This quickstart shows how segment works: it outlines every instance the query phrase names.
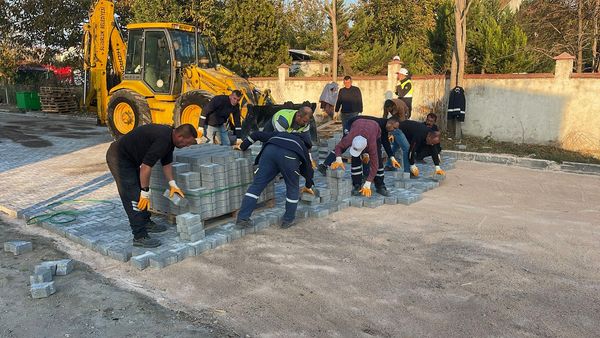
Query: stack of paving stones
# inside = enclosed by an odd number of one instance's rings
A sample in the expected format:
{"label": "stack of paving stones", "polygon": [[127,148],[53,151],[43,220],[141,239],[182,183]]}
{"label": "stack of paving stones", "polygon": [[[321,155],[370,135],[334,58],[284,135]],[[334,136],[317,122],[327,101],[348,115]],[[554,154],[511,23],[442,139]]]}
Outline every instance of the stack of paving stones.
{"label": "stack of paving stones", "polygon": [[56,292],[55,282],[53,280],[53,276],[64,276],[68,274],[73,270],[74,264],[73,260],[69,259],[62,259],[64,260],[51,261],[47,261],[35,266],[33,274],[30,277],[30,290],[32,298],[36,299],[48,297]]}
{"label": "stack of paving stones", "polygon": [[[107,209],[100,205],[70,206],[80,213],[75,221],[55,222],[44,221],[39,223],[42,227],[68,238],[99,253],[130,264],[137,269],[161,268],[226,244],[243,236],[260,231],[271,226],[279,226],[285,207],[285,184],[276,179],[261,196],[261,201],[274,198],[276,207],[256,210],[253,214],[254,226],[244,230],[236,229],[232,218],[229,223],[208,228],[197,226],[207,219],[227,210],[236,210],[248,186],[252,182],[254,157],[260,152],[261,144],[254,144],[245,152],[234,151],[222,146],[210,145],[197,145],[176,151],[173,167],[177,182],[186,195],[187,206],[177,206],[162,195],[168,185],[158,164],[152,172],[152,206],[160,211],[177,213],[180,217],[177,227],[169,226],[165,218],[153,217],[154,221],[168,226],[167,231],[152,236],[161,239],[161,247],[148,249],[131,246],[132,237],[128,221],[118,199],[113,200],[112,208]],[[400,204],[409,205],[422,199],[422,193],[438,186],[443,177],[433,177],[434,166],[429,159],[426,164],[417,164],[421,173],[418,179],[410,179],[400,171],[385,173],[385,180],[390,196],[385,198],[374,191],[371,198],[350,196],[351,184],[349,165],[346,170],[328,170],[326,177],[317,172],[314,179],[317,196],[302,194],[297,213],[297,219],[323,217],[351,206],[356,207],[375,207],[385,204]],[[313,154],[326,156],[338,141],[324,142],[323,147],[313,147]],[[453,170],[456,159],[445,157],[441,165],[444,170]]]}
{"label": "stack of paving stones", "polygon": [[[185,200],[180,202],[177,197],[170,200],[168,196],[168,185],[160,166],[154,166],[151,175],[151,210],[166,214],[178,215],[190,212],[199,215],[202,221],[230,213],[240,208],[242,198],[253,179],[253,163],[252,156],[260,151],[260,145],[253,145],[250,152],[240,152],[218,145],[206,144],[194,146],[179,150],[175,154],[175,162],[172,166],[176,182],[185,194]],[[263,202],[274,198],[274,184],[270,183],[257,202]]]}

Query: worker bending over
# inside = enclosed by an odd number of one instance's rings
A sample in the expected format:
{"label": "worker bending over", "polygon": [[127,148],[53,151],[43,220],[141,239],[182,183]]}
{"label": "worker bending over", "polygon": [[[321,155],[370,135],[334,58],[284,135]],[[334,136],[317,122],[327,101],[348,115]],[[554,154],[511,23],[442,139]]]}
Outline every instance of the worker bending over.
{"label": "worker bending over", "polygon": [[[402,165],[404,172],[409,173],[409,161],[408,157],[409,151],[409,144],[407,138],[400,129],[395,129],[390,134],[389,139],[391,146],[391,152],[395,155],[399,149],[402,151]],[[400,99],[389,99],[385,101],[383,111],[383,118],[388,118],[395,115],[401,122],[408,118],[408,106]],[[396,171],[397,169],[393,164],[389,156],[385,168],[386,171]]]}
{"label": "worker bending over", "polygon": [[[244,140],[241,145],[233,148],[245,151],[252,144],[257,141],[261,141],[264,146],[254,162],[259,165],[256,170],[253,182],[248,189],[243,199],[237,218],[236,225],[241,228],[252,226],[251,215],[256,206],[258,198],[267,185],[271,181],[281,172],[286,186],[286,205],[281,228],[289,228],[294,223],[300,192],[314,193],[312,189],[314,173],[309,158],[308,146],[310,145],[310,140],[305,134],[281,132],[263,132],[253,133]],[[301,174],[306,180],[305,186],[299,192],[299,178]]]}
{"label": "worker bending over", "polygon": [[232,116],[235,130],[234,133],[238,140],[241,135],[241,129],[239,102],[242,97],[242,93],[238,90],[233,90],[230,95],[220,95],[213,97],[203,109],[201,113],[199,126],[205,129],[204,135],[208,138],[210,142],[230,146],[229,132],[227,131],[226,124],[231,115]]}
{"label": "worker bending over", "polygon": [[436,168],[435,173],[439,175],[445,175],[445,172],[441,169],[437,147],[433,146],[440,143],[440,132],[431,130],[428,126],[420,122],[409,120],[407,120],[400,123],[400,128],[406,137],[410,145],[409,155],[410,169],[411,174],[415,177],[419,177],[419,171],[415,163],[416,158],[424,154],[425,150],[432,152],[426,156],[431,156]]}
{"label": "worker bending over", "polygon": [[106,155],[107,164],[115,180],[122,203],[129,220],[133,235],[133,246],[154,247],[160,246],[161,242],[148,236],[148,232],[154,233],[166,231],[166,226],[154,223],[150,218],[150,214],[147,210],[149,206],[150,193],[149,188],[151,169],[159,159],[164,173],[170,187],[170,198],[176,193],[183,197],[183,193],[178,187],[173,177],[172,166],[174,147],[182,148],[196,143],[197,131],[191,124],[184,124],[174,129],[170,126],[154,124],[147,124],[136,128],[110,145]]}
{"label": "worker bending over", "polygon": [[289,109],[283,109],[274,114],[271,120],[271,123],[266,123],[263,129],[266,132],[271,132],[275,131],[279,132],[296,133],[302,134],[302,137],[308,141],[309,158],[313,169],[316,168],[316,163],[312,158],[310,151],[312,147],[312,143],[310,133],[310,121],[313,115],[312,107],[304,106],[297,110]]}
{"label": "worker bending over", "polygon": [[[381,160],[381,128],[378,122],[370,119],[356,119],[346,134],[336,146],[333,152],[329,154],[324,163],[325,167],[331,165],[331,169],[345,168],[341,155],[349,148],[349,152],[352,157],[351,162],[351,175],[353,187],[352,196],[362,195],[368,197],[372,196],[371,183],[375,183],[376,191],[383,196],[389,195],[384,183],[384,177],[383,164]],[[363,170],[361,156],[364,151],[369,157],[369,172],[363,185]],[[390,121],[390,129],[394,125],[398,121]]]}

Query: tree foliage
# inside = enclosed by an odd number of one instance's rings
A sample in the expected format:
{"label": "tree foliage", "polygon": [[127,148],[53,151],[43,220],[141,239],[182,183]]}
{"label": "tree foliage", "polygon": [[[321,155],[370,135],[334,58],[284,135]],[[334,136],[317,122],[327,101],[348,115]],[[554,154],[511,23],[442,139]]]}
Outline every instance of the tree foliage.
{"label": "tree foliage", "polygon": [[223,16],[222,29],[219,35],[218,46],[223,63],[241,75],[258,76],[270,76],[277,73],[277,67],[283,63],[289,63],[288,46],[284,38],[282,21],[283,7],[278,3],[271,0],[236,0],[227,2]]}

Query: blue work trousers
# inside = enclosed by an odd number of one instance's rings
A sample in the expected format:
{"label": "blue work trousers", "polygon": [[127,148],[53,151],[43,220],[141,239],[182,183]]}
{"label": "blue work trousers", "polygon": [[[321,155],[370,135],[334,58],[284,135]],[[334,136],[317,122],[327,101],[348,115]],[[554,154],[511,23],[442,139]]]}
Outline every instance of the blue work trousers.
{"label": "blue work trousers", "polygon": [[290,222],[294,220],[299,199],[299,180],[300,174],[299,169],[301,162],[298,155],[293,151],[271,144],[267,144],[263,150],[260,158],[253,182],[248,189],[242,201],[241,207],[238,216],[238,220],[248,220],[256,206],[258,198],[269,182],[273,180],[277,174],[281,173],[284,179],[286,186],[286,209],[283,218],[284,221]]}
{"label": "blue work trousers", "polygon": [[[406,173],[410,172],[409,155],[409,151],[410,145],[406,137],[400,129],[396,129],[391,133],[394,137],[394,142],[391,143],[391,150],[395,157],[395,155],[399,149],[402,151],[402,163],[403,169]],[[392,166],[391,162],[388,158],[387,166]]]}

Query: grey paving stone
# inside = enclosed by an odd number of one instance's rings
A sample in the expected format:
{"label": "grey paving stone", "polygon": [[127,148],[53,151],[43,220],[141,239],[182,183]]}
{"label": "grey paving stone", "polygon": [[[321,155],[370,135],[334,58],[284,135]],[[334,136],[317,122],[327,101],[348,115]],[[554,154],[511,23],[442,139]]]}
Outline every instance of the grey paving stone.
{"label": "grey paving stone", "polygon": [[48,297],[56,292],[54,281],[49,281],[51,282],[32,284],[30,289],[32,298],[37,299],[44,298]]}
{"label": "grey paving stone", "polygon": [[4,243],[4,251],[13,253],[15,256],[18,255],[23,254],[23,253],[32,251],[33,249],[32,243],[27,241],[20,241],[17,240],[13,241],[9,241]]}
{"label": "grey paving stone", "polygon": [[131,257],[130,261],[131,265],[138,269],[139,270],[143,270],[149,266],[149,258],[155,255],[155,254],[149,251],[148,251],[143,254],[134,256]]}
{"label": "grey paving stone", "polygon": [[112,258],[122,262],[128,262],[132,255],[132,251],[130,247],[110,247],[107,251],[108,256]]}
{"label": "grey paving stone", "polygon": [[53,278],[50,269],[43,269],[43,270],[30,276],[30,285],[42,283],[46,283],[52,281]]}
{"label": "grey paving stone", "polygon": [[74,267],[74,261],[71,259],[65,259],[57,261],[56,270],[56,275],[63,276],[68,274],[71,273]]}
{"label": "grey paving stone", "polygon": [[363,198],[359,197],[352,197],[350,200],[350,206],[355,207],[361,208],[362,207],[364,202]]}
{"label": "grey paving stone", "polygon": [[383,205],[384,203],[384,199],[382,198],[372,197],[364,200],[364,207],[372,208],[376,208]]}
{"label": "grey paving stone", "polygon": [[195,242],[189,243],[190,248],[191,247],[194,248],[195,252],[195,255],[199,255],[204,252],[211,249],[211,243],[208,241],[204,240],[200,240]]}
{"label": "grey paving stone", "polygon": [[34,271],[35,275],[36,274],[40,271],[42,271],[46,269],[49,269],[50,270],[52,275],[56,275],[56,261],[45,261],[47,262],[43,262],[35,266]]}
{"label": "grey paving stone", "polygon": [[397,197],[395,196],[388,196],[384,198],[384,204],[394,205],[397,204]]}

